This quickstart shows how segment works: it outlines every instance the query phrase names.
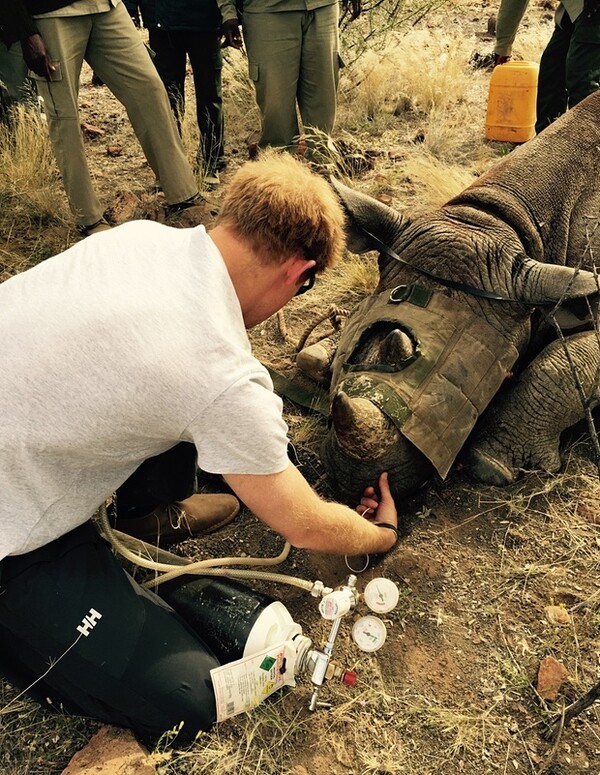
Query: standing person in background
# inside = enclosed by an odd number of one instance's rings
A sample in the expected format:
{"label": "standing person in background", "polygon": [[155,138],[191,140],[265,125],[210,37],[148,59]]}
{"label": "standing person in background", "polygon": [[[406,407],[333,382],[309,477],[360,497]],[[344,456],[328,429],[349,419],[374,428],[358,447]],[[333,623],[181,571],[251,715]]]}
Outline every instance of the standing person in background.
{"label": "standing person in background", "polygon": [[219,183],[218,172],[225,166],[221,76],[222,68],[221,38],[222,19],[216,0],[124,0],[134,23],[140,11],[144,27],[149,30],[149,46],[155,54],[154,64],[169,96],[170,103],[179,127],[185,107],[185,85],[187,56],[192,68],[196,101],[196,113],[200,136],[197,163],[203,173],[205,182],[213,185]]}
{"label": "standing person in background", "polygon": [[0,121],[8,121],[10,108],[15,102],[33,102],[35,98],[35,85],[28,77],[28,68],[24,60],[21,47],[18,43],[30,48],[36,44],[43,46],[43,42],[34,23],[21,0],[13,0],[13,8],[9,10],[7,3],[3,3],[0,7]]}
{"label": "standing person in background", "polygon": [[[312,128],[330,134],[335,123],[337,90],[340,64],[338,26],[338,0],[244,0],[242,12],[243,35],[248,57],[250,77],[254,83],[262,124],[259,148],[270,146],[295,149],[300,132],[297,117],[298,108],[304,129]],[[227,44],[238,48],[242,47],[236,3],[232,0],[217,0],[224,20],[223,27]],[[343,7],[351,6],[351,19],[357,18],[361,11],[360,0],[343,0]]]}
{"label": "standing person in background", "polygon": [[[110,228],[103,217],[104,209],[96,195],[86,159],[78,109],[79,78],[83,61],[86,60],[124,106],[150,166],[161,181],[166,196],[168,213],[175,212],[194,204],[198,196],[196,181],[183,150],[164,87],[138,34],[121,0],[25,0],[25,7],[35,21],[31,23],[37,31],[38,44],[33,50],[24,43],[23,54],[26,62],[36,76],[38,90],[44,102],[51,142],[72,212],[81,234],[85,236]],[[22,13],[18,0],[11,0],[4,13],[10,24],[14,24]]]}
{"label": "standing person in background", "polygon": [[221,13],[215,0],[124,0],[134,23],[141,12],[142,22],[148,31],[150,47],[155,54],[154,64],[165,86],[179,129],[185,108],[185,82],[187,59],[189,57],[194,79],[194,89],[196,96],[196,115],[200,132],[200,143],[197,156],[198,167],[203,171],[205,182],[213,185],[219,183],[219,172],[225,165],[225,154],[223,140],[223,102],[221,82],[223,59],[221,52]]}
{"label": "standing person in background", "polygon": [[[561,115],[600,87],[600,2],[596,0],[563,0],[556,9],[554,31],[541,57],[538,84],[536,132],[540,132]],[[498,13],[496,33],[495,64],[503,64],[511,58],[512,46],[520,23],[528,4],[528,0],[502,0]]]}
{"label": "standing person in background", "polygon": [[28,76],[28,69],[22,55],[20,46],[14,44],[9,46],[0,39],[0,121],[8,122],[10,109],[16,103],[32,103],[35,91]]}
{"label": "standing person in background", "polygon": [[23,58],[20,46],[7,44],[0,38],[0,121],[8,123],[10,111],[14,104],[21,103],[34,104],[35,96],[35,87],[28,75],[28,69]]}

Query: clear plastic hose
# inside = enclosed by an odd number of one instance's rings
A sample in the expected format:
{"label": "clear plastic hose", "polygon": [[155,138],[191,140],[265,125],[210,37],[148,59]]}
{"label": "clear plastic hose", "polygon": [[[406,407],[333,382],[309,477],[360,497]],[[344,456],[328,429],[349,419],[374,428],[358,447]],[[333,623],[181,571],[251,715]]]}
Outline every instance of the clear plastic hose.
{"label": "clear plastic hose", "polygon": [[[118,553],[134,564],[163,574],[145,582],[143,586],[152,587],[186,574],[199,575],[223,576],[231,578],[256,579],[288,584],[309,591],[314,589],[314,582],[283,574],[247,569],[237,569],[222,566],[248,565],[253,566],[268,566],[280,564],[287,558],[291,547],[287,541],[278,556],[270,558],[252,557],[228,557],[194,562],[153,546],[141,540],[133,538],[113,529],[108,518],[106,503],[97,511],[102,532]],[[143,556],[140,551],[146,552],[148,556]],[[157,558],[152,560],[153,555]]]}

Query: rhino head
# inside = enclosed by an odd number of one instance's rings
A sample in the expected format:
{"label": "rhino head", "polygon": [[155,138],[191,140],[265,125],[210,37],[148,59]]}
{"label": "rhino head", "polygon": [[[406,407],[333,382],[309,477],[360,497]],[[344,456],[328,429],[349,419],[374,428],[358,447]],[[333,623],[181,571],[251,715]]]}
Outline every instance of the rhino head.
{"label": "rhino head", "polygon": [[[357,503],[365,487],[376,482],[381,471],[387,471],[394,494],[413,491],[436,473],[433,464],[400,432],[406,409],[403,401],[395,401],[396,396],[392,388],[358,372],[350,384],[337,379],[331,393],[331,408],[330,429],[320,452],[326,469],[341,496],[350,503]],[[366,351],[360,361],[367,367],[385,363],[395,369],[410,361],[416,354],[416,344],[402,328],[386,325],[379,332],[371,331],[365,344]]]}
{"label": "rhino head", "polygon": [[[387,244],[407,262],[407,266],[380,252],[379,261],[380,281],[373,295],[362,301],[349,317],[332,364],[330,429],[321,450],[324,465],[341,498],[355,504],[366,486],[374,484],[380,472],[386,469],[395,499],[410,493],[437,474],[444,478],[477,421],[528,343],[531,315],[536,305],[551,304],[558,299],[572,303],[577,315],[577,301],[597,292],[597,284],[592,273],[534,260],[525,255],[522,236],[514,224],[503,220],[497,213],[465,207],[458,199],[433,214],[414,221],[371,198],[332,180],[347,215],[348,249],[359,254]],[[450,289],[432,279],[432,274],[511,299],[510,303],[479,297],[459,289]]]}

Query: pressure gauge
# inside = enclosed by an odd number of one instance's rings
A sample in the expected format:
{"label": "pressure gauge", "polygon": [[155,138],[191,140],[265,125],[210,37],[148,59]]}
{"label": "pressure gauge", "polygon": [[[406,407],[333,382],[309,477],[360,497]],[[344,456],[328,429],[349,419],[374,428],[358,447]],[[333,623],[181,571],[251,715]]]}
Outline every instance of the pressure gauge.
{"label": "pressure gauge", "polygon": [[380,619],[374,616],[365,616],[358,619],[355,623],[352,630],[352,638],[360,650],[367,652],[375,652],[385,643],[387,631],[384,622]]}
{"label": "pressure gauge", "polygon": [[393,610],[399,602],[399,590],[397,585],[389,579],[379,577],[371,580],[366,586],[364,592],[364,599],[369,609],[376,613],[381,614],[387,613]]}

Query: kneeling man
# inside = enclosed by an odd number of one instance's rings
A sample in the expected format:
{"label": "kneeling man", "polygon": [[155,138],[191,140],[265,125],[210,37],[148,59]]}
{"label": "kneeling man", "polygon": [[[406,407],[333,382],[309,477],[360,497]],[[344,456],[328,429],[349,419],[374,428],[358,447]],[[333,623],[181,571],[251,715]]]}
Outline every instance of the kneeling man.
{"label": "kneeling man", "polygon": [[[157,596],[142,589],[124,571],[89,520],[101,504],[116,492],[116,525],[143,536],[158,528],[172,536],[183,524],[196,534],[231,520],[238,506],[234,497],[193,495],[196,467],[223,475],[227,484],[258,518],[297,547],[338,554],[382,553],[394,546],[397,518],[385,474],[365,494],[359,511],[372,510],[368,520],[344,505],[323,501],[287,458],[287,429],[267,371],[252,355],[246,330],[267,319],[296,295],[312,288],[316,275],[334,263],[343,249],[343,213],[329,184],[288,155],[269,154],[241,168],[231,182],[214,229],[176,229],[150,222],[132,222],[96,235],[0,285],[0,337],[4,347],[0,379],[0,670],[18,686],[33,686],[39,695],[74,711],[155,736],[182,722],[187,739],[215,721],[215,704],[208,672],[218,664],[200,638]],[[179,504],[177,521],[164,518],[173,504]]]}

